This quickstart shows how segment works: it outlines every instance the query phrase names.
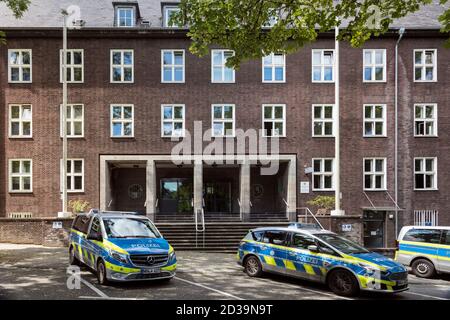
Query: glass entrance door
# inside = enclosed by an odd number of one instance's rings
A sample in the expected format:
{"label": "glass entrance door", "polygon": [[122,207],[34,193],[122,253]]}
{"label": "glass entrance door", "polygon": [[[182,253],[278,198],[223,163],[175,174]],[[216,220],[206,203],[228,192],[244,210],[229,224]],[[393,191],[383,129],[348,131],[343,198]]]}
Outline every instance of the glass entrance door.
{"label": "glass entrance door", "polygon": [[384,233],[385,219],[386,211],[377,211],[367,210],[363,212],[364,235],[364,246],[367,248],[384,248]]}
{"label": "glass entrance door", "polygon": [[204,187],[205,212],[212,213],[231,213],[232,209],[231,186],[231,182],[205,182]]}
{"label": "glass entrance door", "polygon": [[193,188],[192,183],[190,179],[180,178],[172,178],[170,179],[161,179],[160,194],[160,212],[167,213],[192,213],[193,211],[192,205],[193,193]]}

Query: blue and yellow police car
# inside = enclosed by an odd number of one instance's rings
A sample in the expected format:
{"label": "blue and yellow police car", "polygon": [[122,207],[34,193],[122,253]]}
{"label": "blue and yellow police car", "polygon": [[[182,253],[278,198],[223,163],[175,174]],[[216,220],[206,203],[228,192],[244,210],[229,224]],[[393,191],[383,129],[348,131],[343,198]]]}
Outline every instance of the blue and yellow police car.
{"label": "blue and yellow police car", "polygon": [[174,250],[170,244],[163,238],[155,226],[147,217],[135,215],[129,213],[109,212],[100,212],[92,209],[88,214],[80,214],[75,218],[70,231],[69,242],[69,261],[71,265],[85,264],[95,271],[99,284],[106,284],[110,281],[128,281],[162,279],[170,279],[175,276],[177,262]]}
{"label": "blue and yellow police car", "polygon": [[336,294],[344,296],[354,296],[361,290],[368,290],[384,292],[400,292],[408,289],[408,275],[405,267],[389,258],[376,253],[371,252],[355,243],[327,230],[311,228],[304,229],[296,227],[268,227],[251,230],[240,243],[237,255],[238,263],[243,266],[248,276],[255,277],[259,276],[264,272],[271,272],[324,283]]}

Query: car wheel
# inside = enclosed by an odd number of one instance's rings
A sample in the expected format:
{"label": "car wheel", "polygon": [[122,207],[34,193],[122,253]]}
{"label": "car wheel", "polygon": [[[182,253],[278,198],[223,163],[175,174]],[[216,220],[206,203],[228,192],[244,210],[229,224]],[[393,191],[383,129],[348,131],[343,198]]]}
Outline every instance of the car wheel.
{"label": "car wheel", "polygon": [[328,278],[328,285],[331,290],[336,294],[342,296],[352,296],[356,295],[359,291],[359,285],[356,279],[353,274],[348,271],[344,270],[336,270],[331,273]]}
{"label": "car wheel", "polygon": [[435,269],[434,265],[430,261],[423,259],[419,259],[415,261],[414,261],[412,265],[412,270],[414,274],[418,277],[423,278],[431,278],[433,277],[435,273]]}
{"label": "car wheel", "polygon": [[106,274],[106,270],[105,263],[102,261],[104,260],[99,260],[97,264],[97,278],[98,282],[100,285],[104,285],[108,284],[108,280]]}
{"label": "car wheel", "polygon": [[249,256],[251,257],[246,258],[244,264],[245,271],[249,277],[258,277],[262,275],[262,267],[260,262],[258,258],[254,256]]}
{"label": "car wheel", "polygon": [[72,245],[69,250],[69,264],[71,265],[80,266],[81,264],[77,257],[76,257],[74,252],[74,248]]}

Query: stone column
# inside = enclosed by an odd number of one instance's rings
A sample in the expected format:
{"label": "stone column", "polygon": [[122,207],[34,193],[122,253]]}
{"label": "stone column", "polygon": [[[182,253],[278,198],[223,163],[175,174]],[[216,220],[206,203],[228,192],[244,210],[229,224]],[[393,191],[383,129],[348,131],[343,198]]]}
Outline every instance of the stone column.
{"label": "stone column", "polygon": [[112,201],[111,193],[110,178],[111,180],[109,167],[107,161],[100,158],[100,187],[99,185],[100,191],[100,200],[99,209],[103,211],[107,210],[111,210],[111,208],[108,208],[108,204]]}
{"label": "stone column", "polygon": [[157,199],[156,176],[156,166],[154,160],[147,160],[146,171],[146,214],[149,219],[153,221],[155,219],[155,215],[157,211],[156,204]]}
{"label": "stone column", "polygon": [[201,160],[197,160],[197,158],[194,162],[193,179],[193,193],[194,193],[193,197],[194,213],[195,213],[203,208],[203,161]]}
{"label": "stone column", "polygon": [[242,221],[249,221],[250,219],[251,208],[250,203],[250,164],[248,161],[244,160],[240,168],[240,210]]}
{"label": "stone column", "polygon": [[296,221],[297,201],[297,192],[296,169],[296,159],[291,159],[288,164],[288,169],[287,167],[288,172],[287,187],[287,200],[288,205],[287,210],[287,216],[290,221]]}

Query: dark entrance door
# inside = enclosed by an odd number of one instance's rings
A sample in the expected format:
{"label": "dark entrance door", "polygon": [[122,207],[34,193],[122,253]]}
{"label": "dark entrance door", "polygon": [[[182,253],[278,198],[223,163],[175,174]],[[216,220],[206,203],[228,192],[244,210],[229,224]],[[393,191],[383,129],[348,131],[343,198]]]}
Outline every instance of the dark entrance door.
{"label": "dark entrance door", "polygon": [[192,205],[193,193],[193,187],[191,179],[183,178],[170,178],[166,179],[161,179],[160,194],[160,213],[192,213],[193,211]]}
{"label": "dark entrance door", "polygon": [[232,213],[231,182],[218,182],[206,182],[204,185],[205,212],[210,213]]}
{"label": "dark entrance door", "polygon": [[363,212],[364,236],[364,246],[367,248],[380,248],[384,247],[384,231],[386,211],[377,211],[367,210]]}
{"label": "dark entrance door", "polygon": [[114,196],[113,205],[114,210],[121,211],[129,211],[138,212],[145,215],[146,187],[146,168],[115,168],[112,173],[112,188]]}

